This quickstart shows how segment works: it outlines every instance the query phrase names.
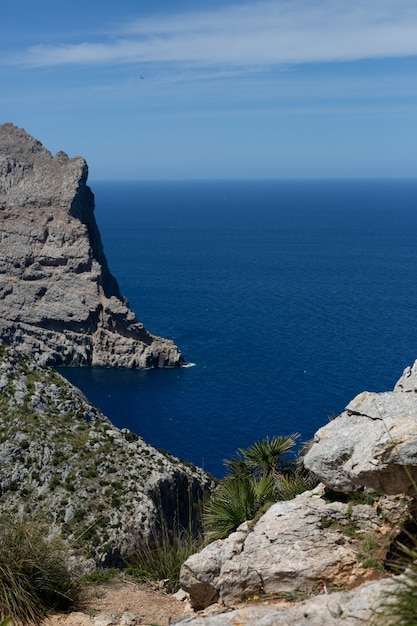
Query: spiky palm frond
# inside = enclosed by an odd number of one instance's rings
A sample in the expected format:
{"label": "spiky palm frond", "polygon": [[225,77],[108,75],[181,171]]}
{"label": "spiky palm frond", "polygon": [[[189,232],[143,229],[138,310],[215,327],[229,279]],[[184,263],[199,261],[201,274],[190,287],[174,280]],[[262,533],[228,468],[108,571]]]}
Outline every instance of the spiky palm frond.
{"label": "spiky palm frond", "polygon": [[293,473],[281,476],[276,480],[275,487],[275,497],[277,501],[289,500],[293,499],[297,495],[316,487],[319,481],[314,475],[308,472],[298,473],[293,471]]}
{"label": "spiky palm frond", "polygon": [[204,523],[207,537],[210,541],[227,537],[232,532],[242,523],[247,520],[251,520],[267,502],[273,502],[274,481],[269,477],[258,479],[252,476],[242,476],[238,478],[228,477],[223,481],[214,497],[208,505],[204,518]]}
{"label": "spiky palm frond", "polygon": [[247,449],[239,448],[239,452],[248,467],[252,468],[253,471],[262,475],[276,475],[279,471],[278,465],[282,456],[294,446],[299,434],[293,434],[289,436],[276,436],[271,438],[267,437],[255,443]]}
{"label": "spiky palm frond", "polygon": [[245,458],[239,450],[229,459],[223,461],[227,469],[229,474],[235,477],[249,476],[253,474],[253,469]]}

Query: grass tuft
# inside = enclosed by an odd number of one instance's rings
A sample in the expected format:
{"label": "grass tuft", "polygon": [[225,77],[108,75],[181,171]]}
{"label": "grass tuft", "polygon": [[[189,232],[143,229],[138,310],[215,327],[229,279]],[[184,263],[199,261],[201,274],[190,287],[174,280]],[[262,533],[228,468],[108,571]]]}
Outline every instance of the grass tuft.
{"label": "grass tuft", "polygon": [[0,520],[0,619],[5,620],[8,616],[14,621],[24,624],[39,624],[50,608],[67,608],[71,603],[71,593],[72,587],[71,580],[60,546],[57,541],[47,541],[45,529],[40,525],[25,519],[14,521],[4,519]]}
{"label": "grass tuft", "polygon": [[166,523],[162,521],[149,537],[142,540],[135,554],[129,562],[125,572],[133,577],[137,582],[152,581],[164,581],[166,590],[170,593],[175,593],[180,587],[179,580],[181,567],[188,557],[202,549],[203,545],[202,533],[194,532],[189,528],[185,529],[176,524],[173,530],[169,529]]}

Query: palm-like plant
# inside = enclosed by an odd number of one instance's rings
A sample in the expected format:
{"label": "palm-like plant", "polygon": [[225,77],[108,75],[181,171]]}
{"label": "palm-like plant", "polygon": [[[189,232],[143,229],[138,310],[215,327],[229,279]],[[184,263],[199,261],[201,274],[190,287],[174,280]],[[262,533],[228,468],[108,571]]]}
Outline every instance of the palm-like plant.
{"label": "palm-like plant", "polygon": [[252,519],[263,512],[267,507],[277,500],[292,499],[295,495],[313,487],[317,484],[317,479],[298,466],[294,461],[283,461],[282,456],[294,446],[298,435],[294,434],[290,436],[278,436],[271,438],[267,437],[255,443],[247,449],[239,448],[237,453],[229,460],[224,462],[230,473],[221,483],[216,493],[208,503],[204,517],[206,537],[210,540],[223,538],[232,532],[244,521]]}
{"label": "palm-like plant", "polygon": [[255,443],[247,449],[239,448],[237,454],[229,460],[225,461],[226,466],[232,475],[237,476],[246,475],[280,477],[284,471],[281,465],[281,457],[293,447],[299,435],[293,434],[289,436],[276,436],[271,438],[267,437]]}
{"label": "palm-like plant", "polygon": [[243,475],[239,477],[229,476],[221,483],[215,496],[208,506],[204,518],[204,523],[206,534],[206,538],[210,541],[226,537],[245,521],[253,518],[260,511],[274,501],[274,480],[266,475],[258,479],[253,476]]}

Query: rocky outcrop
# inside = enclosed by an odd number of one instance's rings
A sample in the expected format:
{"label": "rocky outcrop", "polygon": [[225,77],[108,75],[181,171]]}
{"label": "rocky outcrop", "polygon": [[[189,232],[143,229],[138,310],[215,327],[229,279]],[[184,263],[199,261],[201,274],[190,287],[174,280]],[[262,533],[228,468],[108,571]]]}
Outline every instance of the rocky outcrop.
{"label": "rocky outcrop", "polygon": [[[323,482],[314,490],[303,494],[290,501],[276,503],[256,522],[246,522],[227,538],[210,544],[185,562],[181,571],[181,586],[189,595],[192,606],[205,614],[180,622],[197,626],[213,626],[239,623],[243,625],[262,624],[266,626],[301,624],[333,625],[340,622],[353,625],[368,623],[380,606],[383,594],[393,583],[389,579],[339,593],[327,593],[334,586],[356,587],[369,564],[378,562],[385,553],[391,554],[390,547],[405,520],[413,514],[416,494],[417,464],[417,361],[412,368],[407,368],[392,393],[361,393],[349,403],[343,413],[316,433],[313,444],[304,459],[304,465]],[[293,593],[307,593],[315,597],[293,606],[271,606],[277,598],[286,599]]]}
{"label": "rocky outcrop", "polygon": [[380,543],[387,530],[374,507],[367,505],[352,505],[341,502],[329,502],[324,496],[324,488],[323,484],[311,492],[307,492],[289,501],[277,502],[262,516],[256,524],[246,523],[224,540],[214,541],[199,553],[192,556],[184,563],[181,572],[181,587],[190,594],[191,604],[198,610],[217,602],[227,606],[234,606],[241,601],[255,597],[283,597],[294,592],[320,592],[326,583],[334,585],[351,582],[361,567],[357,556],[361,539],[367,534],[378,534]]}
{"label": "rocky outcrop", "polygon": [[86,365],[149,368],[181,365],[184,359],[173,342],[150,334],[137,319],[120,293],[117,282],[109,270],[94,215],[94,196],[87,184],[88,167],[82,157],[69,158],[61,151],[54,157],[40,143],[21,129],[7,123],[0,126],[0,338],[20,351],[33,356],[39,363],[54,365]]}
{"label": "rocky outcrop", "polygon": [[305,466],[317,475],[322,482],[334,490],[348,493],[363,486],[386,494],[406,494],[416,497],[417,469],[417,406],[416,363],[412,368],[407,368],[392,392],[378,393],[363,392],[350,402],[342,414],[317,431],[314,438],[314,443],[304,459]]}
{"label": "rocky outcrop", "polygon": [[93,565],[118,565],[134,552],[140,538],[148,535],[156,521],[162,518],[168,529],[172,523],[180,523],[183,515],[185,525],[193,516],[192,504],[199,501],[211,483],[203,471],[184,465],[177,459],[159,452],[127,429],[119,430],[97,409],[88,402],[81,392],[49,367],[42,366],[0,343],[0,515],[19,511],[35,518],[39,516],[49,524],[52,534],[62,535],[72,550],[79,549],[85,557],[91,557]]}
{"label": "rocky outcrop", "polygon": [[314,597],[292,605],[286,604],[272,606],[267,604],[249,603],[245,606],[226,612],[221,609],[217,612],[185,618],[172,622],[184,626],[320,626],[356,626],[373,623],[378,625],[381,612],[381,599],[383,595],[391,592],[396,583],[396,579],[386,579],[349,591],[340,591],[332,593],[323,593]]}
{"label": "rocky outcrop", "polygon": [[407,366],[404,370],[402,375],[394,387],[394,391],[400,391],[417,393],[417,359],[412,366]]}

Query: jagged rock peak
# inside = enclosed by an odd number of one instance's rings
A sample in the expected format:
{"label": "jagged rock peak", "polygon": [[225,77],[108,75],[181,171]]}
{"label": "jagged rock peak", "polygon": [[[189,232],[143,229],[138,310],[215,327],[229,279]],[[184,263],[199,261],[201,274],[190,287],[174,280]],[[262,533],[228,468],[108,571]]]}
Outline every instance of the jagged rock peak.
{"label": "jagged rock peak", "polygon": [[109,270],[94,214],[94,195],[87,185],[88,167],[83,157],[70,158],[62,151],[53,156],[39,141],[11,123],[0,124],[0,273],[3,277],[0,286],[0,339],[35,358],[40,363],[54,365],[87,365],[146,368],[179,366],[185,362],[174,342],[150,334],[137,319],[120,293],[117,282]]}

